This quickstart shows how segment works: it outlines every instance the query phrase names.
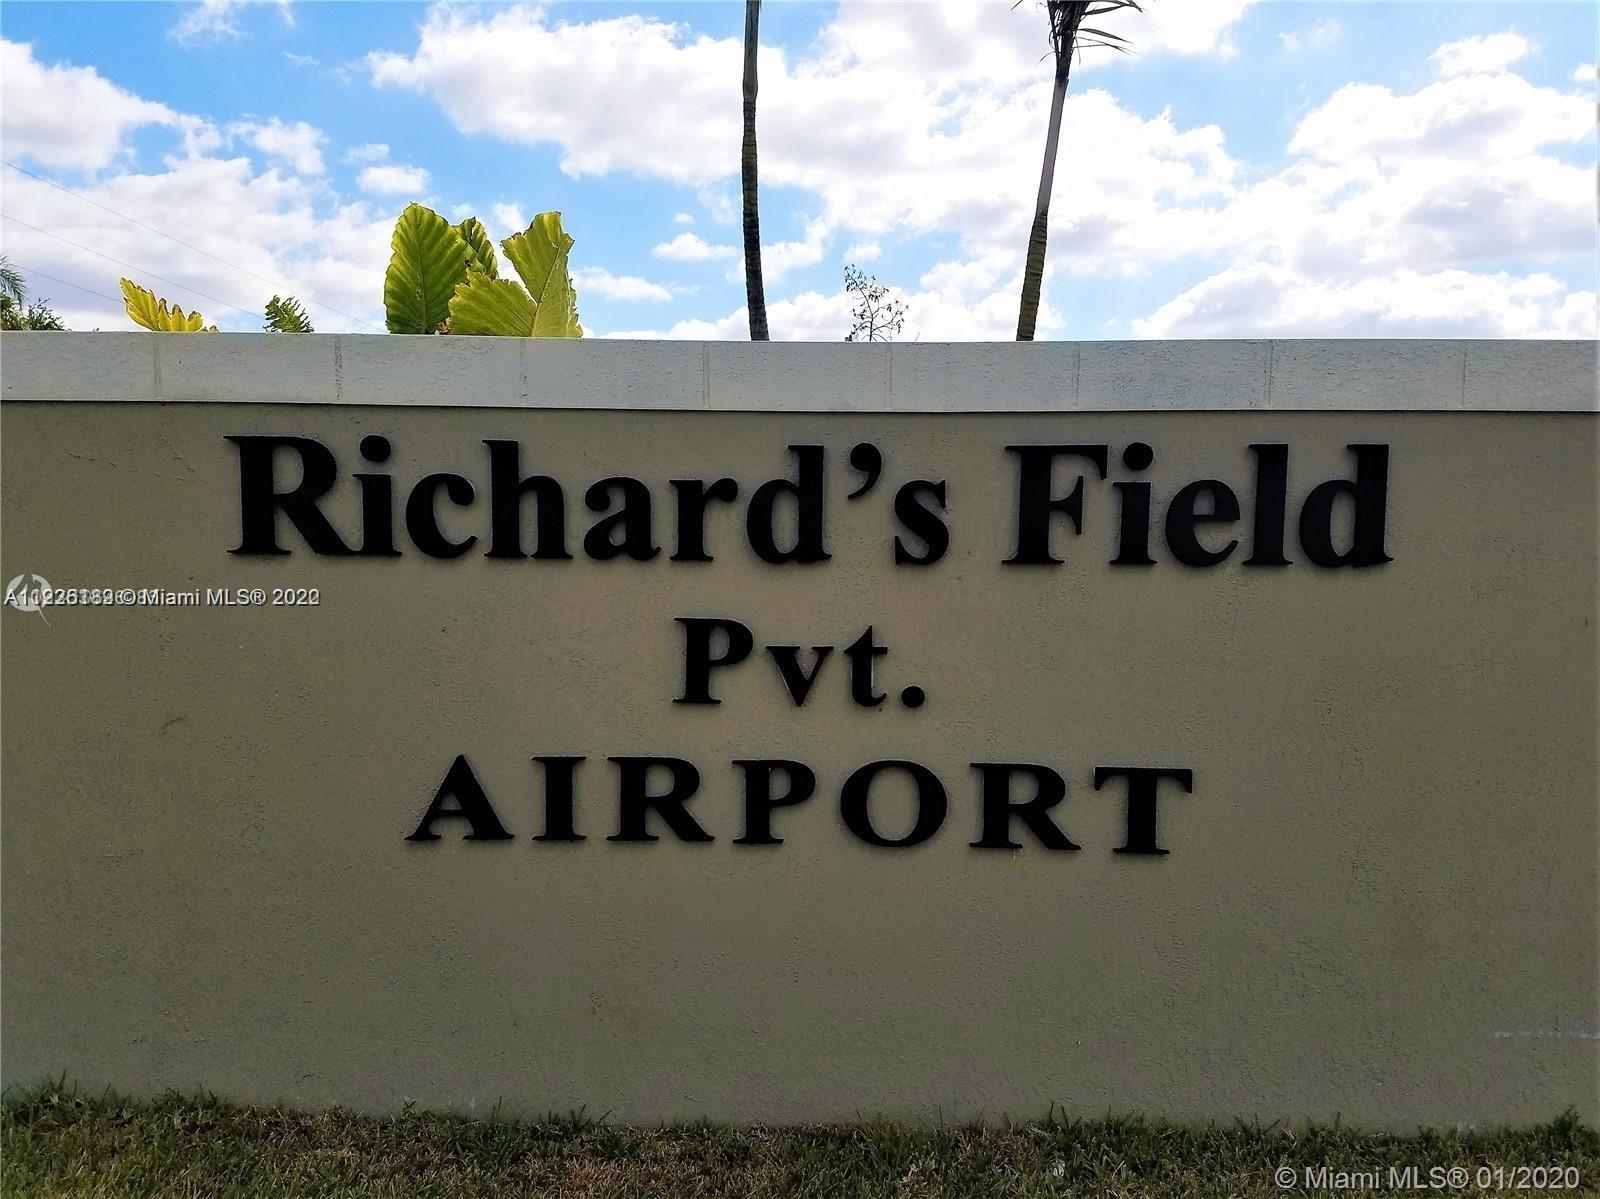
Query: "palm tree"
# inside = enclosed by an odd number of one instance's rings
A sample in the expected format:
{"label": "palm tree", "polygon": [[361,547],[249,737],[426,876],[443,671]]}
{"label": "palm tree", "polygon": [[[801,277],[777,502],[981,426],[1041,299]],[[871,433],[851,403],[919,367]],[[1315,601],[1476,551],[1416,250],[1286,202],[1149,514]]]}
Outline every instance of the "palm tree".
{"label": "palm tree", "polygon": [[1028,243],[1016,340],[1033,341],[1040,302],[1047,243],[1049,211],[1063,106],[1073,53],[1087,44],[1122,49],[1123,37],[1100,30],[1081,27],[1084,18],[1128,8],[1140,10],[1138,0],[1045,0],[1055,67],[1054,84],[1045,151],[1033,223]]}
{"label": "palm tree", "polygon": [[751,341],[769,340],[762,273],[758,202],[757,157],[755,118],[758,86],[757,61],[760,0],[747,0],[744,43],[743,100],[743,135],[741,164],[744,251],[748,313]]}
{"label": "palm tree", "polygon": [[0,256],[0,305],[8,308],[14,305],[19,307],[26,302],[26,288],[21,272],[9,262],[8,257]]}
{"label": "palm tree", "polygon": [[11,264],[7,257],[0,255],[0,328],[9,331],[31,330],[42,331],[63,331],[65,327],[55,312],[43,301],[28,303],[26,285],[20,270]]}

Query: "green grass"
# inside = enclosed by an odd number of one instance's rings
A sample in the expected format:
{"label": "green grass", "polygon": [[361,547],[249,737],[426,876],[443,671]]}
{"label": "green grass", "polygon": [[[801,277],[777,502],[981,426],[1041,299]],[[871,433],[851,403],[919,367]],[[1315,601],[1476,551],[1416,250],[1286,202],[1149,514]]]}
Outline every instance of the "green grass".
{"label": "green grass", "polygon": [[241,1197],[378,1196],[810,1196],[843,1199],[854,1196],[1282,1196],[1272,1177],[1280,1166],[1359,1170],[1398,1165],[1478,1167],[1557,1164],[1577,1167],[1587,1195],[1600,1189],[1600,1135],[1570,1116],[1546,1125],[1472,1133],[1363,1134],[1339,1127],[1181,1126],[1138,1119],[1071,1120],[1053,1116],[1033,1123],[986,1126],[911,1126],[873,1121],[833,1127],[734,1127],[706,1124],[650,1129],[621,1127],[579,1116],[534,1121],[482,1120],[409,1112],[389,1118],[232,1106],[207,1096],[138,1102],[51,1087],[9,1097],[0,1116],[0,1194],[7,1196],[237,1196]]}

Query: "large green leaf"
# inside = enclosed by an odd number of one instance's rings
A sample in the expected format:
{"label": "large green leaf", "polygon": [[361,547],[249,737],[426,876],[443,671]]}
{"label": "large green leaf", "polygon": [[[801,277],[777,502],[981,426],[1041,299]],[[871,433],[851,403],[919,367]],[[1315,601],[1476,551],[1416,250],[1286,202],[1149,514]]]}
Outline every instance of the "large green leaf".
{"label": "large green leaf", "polygon": [[476,217],[468,217],[455,226],[456,230],[466,244],[471,254],[469,269],[481,271],[491,278],[498,278],[498,266],[492,240],[482,223]]}
{"label": "large green leaf", "polygon": [[458,287],[451,300],[449,308],[451,333],[460,335],[529,336],[535,320],[534,304],[526,291],[514,281],[491,278],[481,272],[473,271]]}
{"label": "large green leaf", "polygon": [[511,236],[501,243],[504,252],[523,281],[535,303],[532,335],[538,337],[581,337],[582,329],[578,322],[575,293],[567,269],[567,259],[574,240],[562,231],[559,211],[538,214],[526,232]]}
{"label": "large green leaf", "polygon": [[385,278],[384,293],[387,326],[390,333],[433,333],[448,320],[450,299],[458,283],[466,276],[471,252],[459,232],[440,215],[420,205],[410,203],[398,219],[392,239],[392,255]]}
{"label": "large green leaf", "polygon": [[138,324],[153,331],[166,332],[218,332],[216,326],[205,326],[203,317],[196,311],[186,314],[180,306],[172,305],[170,309],[166,301],[157,297],[151,292],[123,277],[120,281],[127,314]]}

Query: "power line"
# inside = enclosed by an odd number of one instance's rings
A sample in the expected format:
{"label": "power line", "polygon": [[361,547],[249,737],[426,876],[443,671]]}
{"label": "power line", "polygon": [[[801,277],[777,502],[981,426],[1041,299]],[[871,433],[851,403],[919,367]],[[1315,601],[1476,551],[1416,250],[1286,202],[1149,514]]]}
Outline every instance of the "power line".
{"label": "power line", "polygon": [[[273,280],[119,211],[7,160],[0,159],[8,167],[113,215],[241,272],[284,292],[294,291],[286,285]],[[380,331],[375,324],[300,292],[305,301],[372,329]]]}
{"label": "power line", "polygon": [[0,213],[0,217],[84,251],[90,253],[145,276],[164,282],[232,309],[255,319],[259,319],[260,314],[199,290],[187,284],[165,277],[66,238],[5,213]]}
{"label": "power line", "polygon": [[119,297],[113,297],[78,284],[28,267],[20,263],[15,263],[16,268],[31,276],[43,278],[84,293],[117,303],[123,303],[123,299]]}

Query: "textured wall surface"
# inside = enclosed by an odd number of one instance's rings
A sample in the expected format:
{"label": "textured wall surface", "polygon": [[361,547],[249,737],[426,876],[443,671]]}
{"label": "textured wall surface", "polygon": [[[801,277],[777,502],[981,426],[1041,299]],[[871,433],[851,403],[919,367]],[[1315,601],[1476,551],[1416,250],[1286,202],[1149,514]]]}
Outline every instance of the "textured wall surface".
{"label": "textured wall surface", "polygon": [[[257,403],[280,358],[331,353],[333,338],[6,338],[0,574],[38,574],[57,587],[316,587],[317,607],[82,607],[3,612],[3,1082],[58,1077],[141,1092],[205,1086],[234,1099],[540,1112],[586,1106],[625,1121],[709,1117],[769,1120],[1135,1110],[1184,1118],[1315,1117],[1382,1126],[1600,1116],[1600,887],[1597,883],[1597,426],[1564,362],[1593,349],[1512,346],[1482,369],[1529,411],[1136,411],[1141,377],[1164,406],[1200,369],[1181,345],[1128,348],[1126,410],[947,414],[599,410],[598,389],[554,366],[567,409],[524,406],[523,393],[450,383],[458,345],[411,343],[410,405],[394,405],[403,339],[341,339],[389,361],[373,375],[340,350],[344,404]],[[355,470],[392,475],[398,512],[423,474],[454,470],[478,486],[477,503],[443,515],[447,534],[481,541],[460,559],[399,558],[318,557],[280,520],[287,556],[240,558],[240,476],[232,434],[314,437],[337,455],[341,477],[324,509],[342,534],[360,540]],[[1085,482],[1083,535],[1058,534],[1062,567],[1002,567],[1016,534],[1014,443],[1107,443],[1113,459],[1136,439],[1155,448],[1153,568],[1112,569],[1118,516],[1111,481]],[[1350,443],[1390,446],[1385,566],[1325,571],[1303,561],[1294,518],[1313,485],[1350,472]],[[839,787],[853,768],[879,758],[913,758],[944,780],[950,813],[936,836],[910,849],[864,845],[842,823]],[[518,439],[524,465],[564,484],[572,561],[490,560],[486,439]],[[792,471],[791,444],[824,445],[828,563],[777,567],[754,557],[742,531],[749,490]],[[1058,820],[1080,852],[977,850],[979,761],[1041,762],[1067,780]],[[617,755],[688,758],[703,777],[689,808],[715,840],[617,844]],[[1177,487],[1199,477],[1226,480],[1240,496],[1239,552],[1212,569],[1172,562],[1159,522]],[[622,473],[650,485],[660,557],[596,562],[579,552],[589,484]],[[1407,394],[1433,354],[1461,380],[1479,342],[1357,348],[1304,348],[1335,392],[1350,369],[1367,395]],[[466,754],[514,840],[406,842],[456,754]],[[719,675],[720,707],[680,706],[683,616],[734,616],[755,633],[752,659]],[[1194,793],[1161,792],[1161,859],[1122,855],[1122,792],[1091,784],[1101,765],[1188,766]],[[776,815],[779,846],[743,846],[739,758],[796,758],[816,770],[816,796]],[[948,481],[950,552],[930,568],[894,566],[892,490],[915,478]],[[1246,568],[1258,442],[1289,445],[1289,567]],[[853,349],[809,347],[778,376],[719,365],[756,351],[711,346],[712,380],[777,408]],[[671,479],[736,478],[742,498],[712,512],[709,563],[676,562]],[[577,844],[540,843],[544,790],[533,755],[577,755]],[[231,402],[36,402],[119,369],[133,398],[159,341],[162,395]],[[890,702],[869,711],[851,703],[841,649],[869,624],[889,651],[876,672]],[[839,646],[796,708],[761,646]],[[975,397],[1016,373],[1000,347],[973,347],[951,393]],[[858,501],[847,454],[860,441],[883,451],[883,482]],[[188,340],[247,369],[175,382]],[[873,808],[886,830],[909,826],[909,797],[889,784]],[[394,445],[382,467],[362,463],[356,446],[372,433]],[[1224,364],[1258,349],[1219,342],[1201,355]],[[693,346],[629,349],[708,360]],[[927,689],[920,709],[898,702],[907,684]],[[1314,408],[1308,363],[1294,385]]]}
{"label": "textured wall surface", "polygon": [[1137,411],[1159,409],[1598,411],[1595,343],[1579,341],[1381,340],[834,344],[408,337],[395,336],[218,334],[201,337],[154,338],[142,333],[6,334],[0,381],[5,399],[88,399],[349,404],[810,411]]}

